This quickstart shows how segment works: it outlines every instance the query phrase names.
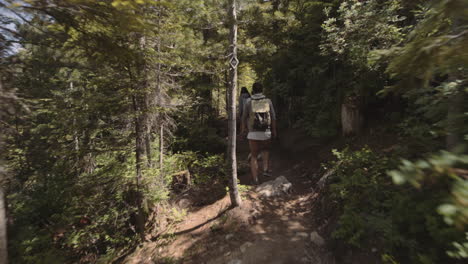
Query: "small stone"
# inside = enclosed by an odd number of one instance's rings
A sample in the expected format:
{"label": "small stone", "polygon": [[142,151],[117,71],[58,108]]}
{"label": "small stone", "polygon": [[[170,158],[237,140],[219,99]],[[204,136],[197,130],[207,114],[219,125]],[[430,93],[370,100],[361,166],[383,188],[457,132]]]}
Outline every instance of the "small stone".
{"label": "small stone", "polygon": [[229,240],[235,236],[232,234],[227,234],[225,237],[226,240]]}
{"label": "small stone", "polygon": [[325,243],[324,239],[315,231],[310,234],[310,236],[311,242],[318,246],[323,246]]}
{"label": "small stone", "polygon": [[248,242],[244,243],[244,244],[240,246],[240,249],[242,253],[245,253],[246,250],[253,245],[251,242]]}
{"label": "small stone", "polygon": [[225,253],[224,256],[227,257],[232,253],[229,251]]}
{"label": "small stone", "polygon": [[377,253],[377,249],[373,247],[371,250],[371,251],[375,253],[376,251]]}

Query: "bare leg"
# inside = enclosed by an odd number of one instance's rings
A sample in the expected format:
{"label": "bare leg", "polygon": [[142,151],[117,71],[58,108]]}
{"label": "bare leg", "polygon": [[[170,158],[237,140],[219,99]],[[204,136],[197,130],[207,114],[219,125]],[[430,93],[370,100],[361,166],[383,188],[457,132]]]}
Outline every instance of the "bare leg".
{"label": "bare leg", "polygon": [[251,152],[251,156],[250,161],[251,172],[253,179],[255,183],[258,183],[258,163],[257,158],[259,147],[257,142],[253,140],[249,140],[249,144]]}
{"label": "bare leg", "polygon": [[251,172],[254,182],[257,183],[258,181],[258,163],[257,159],[251,158],[250,162]]}
{"label": "bare leg", "polygon": [[262,155],[263,169],[264,172],[268,171],[269,167],[269,152],[265,150],[266,151],[262,151]]}

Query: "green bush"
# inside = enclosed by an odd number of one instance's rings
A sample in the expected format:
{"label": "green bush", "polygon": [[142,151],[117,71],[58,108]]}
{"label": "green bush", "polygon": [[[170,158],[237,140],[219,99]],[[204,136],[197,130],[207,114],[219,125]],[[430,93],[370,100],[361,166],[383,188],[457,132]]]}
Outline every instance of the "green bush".
{"label": "green bush", "polygon": [[203,155],[199,153],[191,151],[180,152],[169,157],[166,167],[167,166],[170,173],[174,173],[180,171],[188,169],[190,171],[192,178],[194,184],[205,184],[216,178],[222,178],[226,175],[225,164],[223,156],[224,155],[218,154],[211,155],[207,153]]}
{"label": "green bush", "polygon": [[449,263],[450,259],[445,251],[451,247],[452,241],[460,241],[462,233],[453,227],[446,224],[437,212],[437,208],[449,197],[451,183],[454,181],[449,177],[438,177],[416,190],[411,186],[401,186],[395,185],[387,174],[388,170],[397,166],[398,160],[391,155],[380,154],[366,147],[357,151],[343,150],[342,152],[334,151],[338,159],[333,165],[337,168],[335,181],[330,187],[331,197],[337,201],[340,206],[341,212],[338,222],[339,226],[332,234],[334,238],[344,240],[352,246],[363,248],[376,247],[385,255],[387,260],[393,257],[403,263]]}

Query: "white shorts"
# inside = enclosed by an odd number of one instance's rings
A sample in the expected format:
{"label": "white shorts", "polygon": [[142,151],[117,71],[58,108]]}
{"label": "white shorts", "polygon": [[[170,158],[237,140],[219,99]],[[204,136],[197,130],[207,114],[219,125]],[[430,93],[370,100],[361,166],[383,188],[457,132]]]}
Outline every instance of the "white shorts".
{"label": "white shorts", "polygon": [[249,132],[247,136],[247,139],[252,140],[267,140],[271,139],[271,133],[269,136],[265,133],[267,132],[257,131],[252,131],[254,132]]}

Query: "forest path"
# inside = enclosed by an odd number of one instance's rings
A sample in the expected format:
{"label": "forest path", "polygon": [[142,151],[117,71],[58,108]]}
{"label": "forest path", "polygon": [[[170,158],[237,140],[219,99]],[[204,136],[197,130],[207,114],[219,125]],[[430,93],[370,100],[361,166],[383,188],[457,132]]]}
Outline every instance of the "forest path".
{"label": "forest path", "polygon": [[[260,198],[253,188],[242,193],[243,199],[243,205],[239,208],[229,209],[230,201],[228,195],[212,204],[198,208],[192,208],[183,221],[174,228],[173,232],[154,242],[147,242],[128,258],[124,263],[195,263],[264,264],[323,263],[334,263],[333,257],[323,248],[311,241],[311,233],[318,230],[313,221],[314,216],[312,203],[316,197],[311,188],[313,184],[309,176],[318,169],[314,152],[298,154],[282,151],[279,142],[273,144],[273,148],[271,156],[271,167],[273,171],[273,177],[266,178],[260,175],[260,182],[271,180],[279,176],[284,176],[292,183],[293,188],[290,194],[275,198],[266,199]],[[238,162],[240,169],[239,178],[242,185],[251,186],[252,180],[247,165],[248,145],[247,141],[239,141],[238,146]]]}

